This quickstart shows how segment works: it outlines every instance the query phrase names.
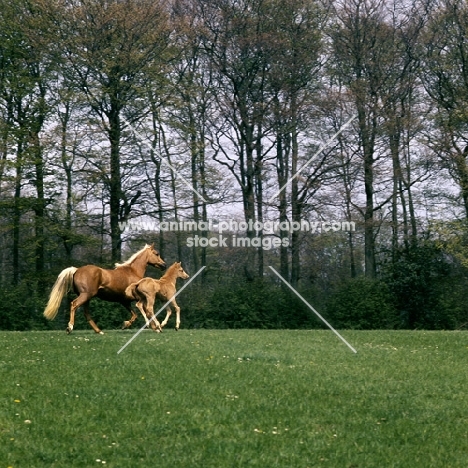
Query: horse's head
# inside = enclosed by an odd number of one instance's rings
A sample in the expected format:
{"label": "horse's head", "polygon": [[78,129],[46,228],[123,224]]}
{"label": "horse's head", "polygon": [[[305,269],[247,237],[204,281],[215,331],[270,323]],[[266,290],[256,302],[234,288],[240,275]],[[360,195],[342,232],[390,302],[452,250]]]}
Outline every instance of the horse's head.
{"label": "horse's head", "polygon": [[152,244],[148,246],[148,256],[147,263],[161,270],[165,270],[166,268],[166,264],[164,260],[161,257],[158,251],[154,249],[154,244]]}
{"label": "horse's head", "polygon": [[189,276],[185,271],[181,265],[181,262],[177,262],[179,263],[176,263],[177,267],[177,278],[186,279],[190,278],[189,277]]}

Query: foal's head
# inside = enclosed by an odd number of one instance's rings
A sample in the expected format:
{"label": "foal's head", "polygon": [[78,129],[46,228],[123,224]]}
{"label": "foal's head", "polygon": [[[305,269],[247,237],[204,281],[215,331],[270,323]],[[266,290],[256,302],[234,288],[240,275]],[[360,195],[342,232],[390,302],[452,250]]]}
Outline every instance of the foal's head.
{"label": "foal's head", "polygon": [[174,264],[170,266],[165,276],[170,277],[175,279],[179,278],[183,279],[187,279],[190,277],[189,276],[185,271],[181,265],[181,262],[175,262]]}

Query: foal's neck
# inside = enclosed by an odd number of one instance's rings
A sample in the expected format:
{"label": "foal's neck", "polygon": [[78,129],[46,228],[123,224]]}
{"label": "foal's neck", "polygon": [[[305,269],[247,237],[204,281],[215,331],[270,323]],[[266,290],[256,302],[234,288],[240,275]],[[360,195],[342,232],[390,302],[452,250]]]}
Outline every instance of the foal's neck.
{"label": "foal's neck", "polygon": [[163,276],[161,279],[163,279],[168,282],[173,283],[175,283],[177,279],[177,267],[175,266],[171,266]]}

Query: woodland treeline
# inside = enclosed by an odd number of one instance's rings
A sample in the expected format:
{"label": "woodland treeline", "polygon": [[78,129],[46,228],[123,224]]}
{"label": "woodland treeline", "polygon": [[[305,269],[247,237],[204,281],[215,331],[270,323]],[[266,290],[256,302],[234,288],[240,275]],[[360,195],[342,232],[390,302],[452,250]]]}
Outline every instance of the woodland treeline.
{"label": "woodland treeline", "polygon": [[[207,267],[180,299],[183,327],[320,327],[314,315],[270,273],[270,264],[337,327],[366,328],[464,328],[468,322],[468,4],[461,0],[339,0],[7,0],[0,0],[0,328],[18,330],[65,326],[67,303],[56,322],[47,324],[41,314],[55,278],[63,268],[92,263],[108,268],[153,242],[168,264],[180,259],[188,273]],[[210,219],[267,222],[336,221],[355,222],[355,231],[278,231],[281,246],[273,249],[187,246],[187,236],[209,237],[216,234],[199,228],[193,233],[123,228],[129,222],[206,221]],[[95,300],[92,304],[93,315],[103,328],[118,327],[125,317],[125,309]],[[272,234],[248,228],[242,236],[264,239]],[[149,267],[148,275],[160,274]]]}

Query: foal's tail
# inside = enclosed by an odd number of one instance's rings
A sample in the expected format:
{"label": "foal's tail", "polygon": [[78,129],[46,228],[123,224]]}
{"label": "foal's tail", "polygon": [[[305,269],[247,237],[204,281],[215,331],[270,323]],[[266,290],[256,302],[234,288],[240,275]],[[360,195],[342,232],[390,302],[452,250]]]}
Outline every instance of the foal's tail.
{"label": "foal's tail", "polygon": [[137,298],[135,294],[138,286],[138,283],[132,283],[126,288],[125,293],[126,298],[130,300],[136,300]]}
{"label": "foal's tail", "polygon": [[44,312],[44,315],[47,319],[52,320],[56,317],[57,313],[63,297],[70,289],[72,285],[73,281],[73,276],[77,269],[76,267],[70,267],[63,270],[59,275],[52,289],[49,299],[48,303]]}

